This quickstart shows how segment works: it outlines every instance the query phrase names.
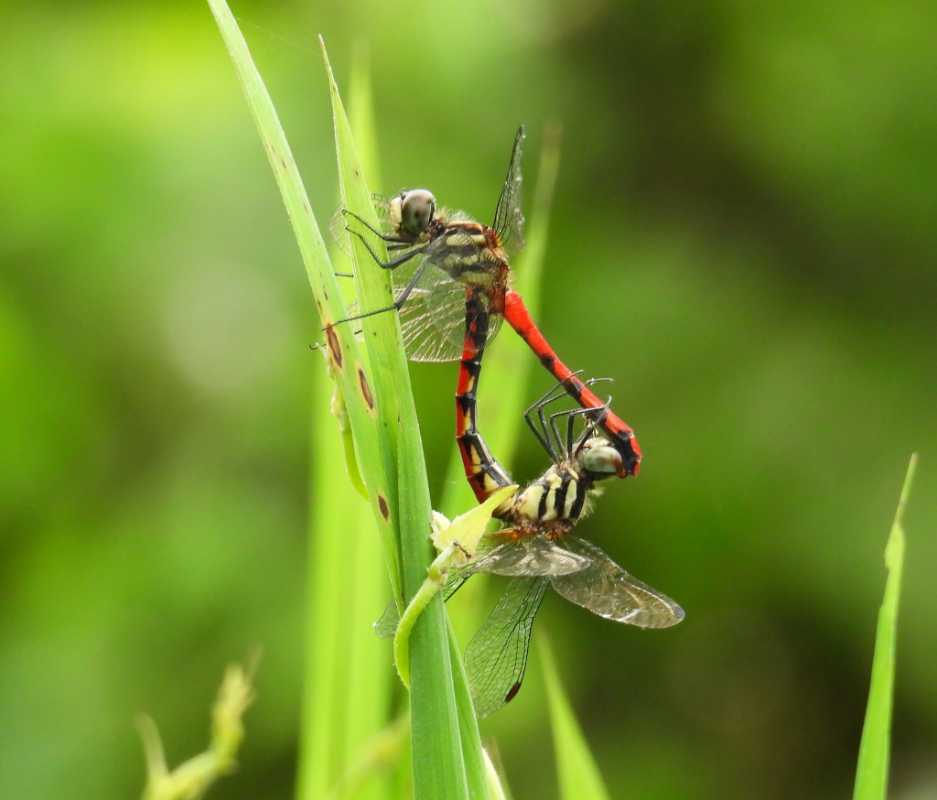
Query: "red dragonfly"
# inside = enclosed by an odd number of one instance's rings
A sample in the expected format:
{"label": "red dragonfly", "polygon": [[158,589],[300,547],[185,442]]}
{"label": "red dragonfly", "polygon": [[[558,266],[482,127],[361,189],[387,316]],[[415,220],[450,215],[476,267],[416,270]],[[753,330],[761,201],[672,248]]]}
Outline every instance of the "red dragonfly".
{"label": "red dragonfly", "polygon": [[[604,431],[620,456],[618,477],[638,474],[642,453],[632,428],[610,410],[558,356],[533,321],[520,295],[510,288],[509,256],[522,247],[524,218],[520,206],[522,144],[525,136],[523,125],[517,131],[507,173],[491,225],[482,224],[461,213],[439,208],[432,193],[425,189],[406,190],[380,205],[384,212],[384,230],[377,230],[346,209],[347,230],[360,239],[381,268],[395,270],[395,303],[386,308],[372,310],[348,319],[357,319],[390,310],[399,310],[405,346],[411,359],[419,361],[461,361],[456,397],[457,416],[456,435],[465,469],[476,496],[480,498],[509,479],[488,454],[475,429],[475,399],[484,348],[498,330],[504,317],[574,400],[583,408],[594,410],[593,422]],[[365,232],[351,225],[356,223],[386,242],[390,257],[385,262],[370,245]],[[480,463],[487,466],[481,474],[475,469]]]}

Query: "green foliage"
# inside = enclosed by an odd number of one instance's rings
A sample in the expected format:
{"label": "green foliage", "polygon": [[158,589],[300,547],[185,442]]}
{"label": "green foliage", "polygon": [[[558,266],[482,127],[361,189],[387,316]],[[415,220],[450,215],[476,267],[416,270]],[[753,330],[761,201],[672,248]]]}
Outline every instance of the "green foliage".
{"label": "green foliage", "polygon": [[514,495],[518,487],[513,485],[497,489],[484,501],[450,522],[440,515],[436,515],[432,540],[439,553],[427,569],[427,577],[409,602],[399,620],[394,637],[394,659],[398,674],[405,687],[409,688],[409,639],[413,628],[428,604],[445,586],[450,570],[466,565],[468,561],[476,552],[480,541],[492,519],[492,512]]}
{"label": "green foliage", "polygon": [[[377,415],[367,402],[365,386],[374,384],[349,325],[332,325],[347,316],[331,262],[304,185],[269,94],[254,64],[246,43],[224,0],[208,0],[239,76],[282,196],[305,267],[320,320],[326,330],[326,349],[341,392],[353,434],[358,466],[369,492],[374,513],[384,541],[392,584],[397,595],[401,593],[400,562],[396,529],[398,511],[390,501],[396,494],[395,438],[385,412]],[[383,298],[386,304],[390,295],[389,278],[370,271],[357,280],[359,296]],[[371,324],[386,333],[393,330],[394,321],[378,320]],[[385,381],[388,368],[386,355],[376,369]]]}
{"label": "green foliage", "polygon": [[[310,499],[308,581],[306,619],[306,670],[297,798],[311,800],[324,797],[331,788],[349,780],[349,770],[384,727],[389,712],[392,674],[386,663],[390,654],[385,642],[374,636],[370,626],[387,599],[385,573],[372,514],[341,468],[335,468],[342,460],[340,436],[331,413],[326,381],[317,381],[312,390]],[[384,795],[381,786],[373,781],[358,789],[361,800],[373,800]]]}
{"label": "green foliage", "polygon": [[909,498],[917,462],[916,454],[911,457],[885,551],[885,563],[888,573],[883,600],[878,619],[868,701],[860,746],[853,799],[858,800],[884,800],[887,796],[895,667],[898,611],[905,552],[904,511]]}
{"label": "green foliage", "polygon": [[[392,454],[390,469],[396,469],[397,504],[392,513],[397,531],[402,564],[404,597],[408,599],[420,590],[430,558],[429,532],[431,511],[422,445],[410,384],[409,373],[396,314],[376,314],[362,320],[363,336],[372,368],[372,392],[387,455]],[[484,774],[467,775],[463,757],[444,607],[439,596],[429,602],[412,631],[410,707],[415,798],[468,797],[471,784],[483,784]],[[356,151],[350,127],[323,44],[323,53],[330,84],[342,206],[377,227],[378,220]],[[360,308],[369,310],[388,307],[393,301],[390,274],[377,269],[361,242],[354,242],[355,273]],[[376,253],[386,259],[386,251],[381,242]]]}
{"label": "green foliage", "polygon": [[561,800],[609,800],[609,795],[587,743],[577,722],[569,701],[562,687],[551,650],[545,639],[541,637],[538,642],[538,648],[543,666],[544,681],[549,707]]}
{"label": "green foliage", "polygon": [[[482,221],[491,214],[512,133],[520,121],[529,127],[525,196],[533,236],[538,140],[549,118],[565,125],[563,154],[536,318],[567,363],[614,379],[615,408],[639,433],[646,456],[640,479],[609,487],[580,533],[693,609],[692,624],[651,643],[548,598],[538,624],[570,667],[565,682],[615,797],[729,800],[844,797],[856,779],[857,716],[869,693],[870,623],[882,594],[879,540],[894,511],[892,481],[916,443],[937,442],[934,315],[937,106],[930,80],[937,63],[926,3],[839,3],[703,4],[546,3],[440,0],[413,5],[239,2],[231,5],[273,96],[322,225],[338,204],[334,150],[324,112],[329,98],[313,33],[326,33],[369,186],[384,192],[418,184]],[[4,598],[0,627],[0,797],[136,797],[144,780],[133,714],[154,711],[172,764],[204,748],[206,702],[225,663],[258,643],[265,652],[238,771],[213,790],[227,798],[287,798],[293,795],[308,606],[308,404],[313,380],[330,449],[336,440],[320,356],[306,346],[323,339],[288,222],[215,23],[205,4],[88,0],[80,4],[11,4],[1,32],[4,157],[0,163],[0,505]],[[933,690],[937,603],[931,580],[937,536],[912,536],[904,570],[890,795],[931,796],[937,783],[926,767],[937,748],[937,695]],[[529,686],[482,730],[496,739],[518,800],[555,796],[549,724],[537,688],[535,650]],[[543,470],[544,454],[526,433],[513,454],[502,436],[494,362],[511,358],[510,386],[532,401],[550,379],[506,329],[489,350],[478,406],[494,451],[522,482]],[[450,488],[466,492],[460,470],[443,477],[452,455],[452,370],[444,365],[411,366],[434,501]],[[383,163],[377,177],[358,132],[353,41],[368,41]],[[907,533],[937,527],[937,462],[925,458],[917,468]],[[339,529],[350,575],[359,569],[350,546],[379,532],[373,501]],[[406,736],[392,796],[413,796]],[[386,649],[373,677],[401,696]],[[475,578],[450,604],[459,627],[476,587]],[[311,470],[333,468],[342,483],[341,452],[327,449]],[[332,613],[359,615],[338,591]],[[528,302],[523,258],[513,267]],[[625,664],[628,687],[608,678]],[[437,506],[456,514],[468,501]]]}
{"label": "green foliage", "polygon": [[227,669],[212,712],[211,740],[208,749],[172,770],[168,769],[159,733],[154,722],[148,717],[141,717],[139,725],[147,763],[147,779],[142,800],[199,800],[217,780],[233,771],[237,766],[236,757],[244,737],[243,715],[254,699],[250,675],[242,667],[234,665]]}
{"label": "green foliage", "polygon": [[[326,333],[326,350],[349,416],[359,467],[384,528],[392,531],[391,574],[397,598],[412,596],[420,587],[430,551],[428,537],[430,506],[421,441],[396,314],[372,315],[362,322],[366,360],[358,355],[358,344],[350,337],[348,325],[332,325],[345,317],[332,266],[272,103],[227,6],[219,0],[209,0],[240,75],[294,227]],[[413,677],[410,689],[414,785],[416,798],[455,797],[483,796],[486,775],[473,759],[469,775],[462,753],[460,717],[468,710],[457,705],[453,685],[449,634],[440,597],[430,601],[414,626],[410,659]],[[378,223],[345,111],[322,43],[330,89],[342,206],[374,225]],[[362,259],[362,249],[356,244],[354,258],[357,296],[361,309],[386,308],[392,301],[390,276]],[[335,688],[329,677],[323,684]],[[456,680],[465,679],[460,669]]]}

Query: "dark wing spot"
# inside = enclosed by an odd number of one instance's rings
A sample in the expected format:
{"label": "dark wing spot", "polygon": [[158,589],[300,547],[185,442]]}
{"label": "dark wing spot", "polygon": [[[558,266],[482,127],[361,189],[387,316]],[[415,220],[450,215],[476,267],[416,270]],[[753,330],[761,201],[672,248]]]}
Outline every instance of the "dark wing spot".
{"label": "dark wing spot", "polygon": [[369,410],[374,411],[374,399],[366,376],[362,368],[360,366],[357,371],[358,375],[359,386],[363,399]]}
{"label": "dark wing spot", "polygon": [[504,702],[507,703],[511,701],[518,693],[521,687],[521,682],[517,681],[519,682],[515,682],[505,696]]}
{"label": "dark wing spot", "polygon": [[378,494],[378,502],[379,510],[381,514],[385,521],[389,520],[389,507],[386,500],[382,495]]}

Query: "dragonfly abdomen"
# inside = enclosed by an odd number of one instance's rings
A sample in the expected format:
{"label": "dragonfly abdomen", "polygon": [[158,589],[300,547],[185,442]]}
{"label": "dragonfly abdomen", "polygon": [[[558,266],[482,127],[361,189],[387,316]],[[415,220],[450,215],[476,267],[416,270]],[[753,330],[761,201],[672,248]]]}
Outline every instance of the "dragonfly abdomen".
{"label": "dragonfly abdomen", "polygon": [[574,524],[584,512],[588,495],[592,485],[592,480],[579,474],[569,466],[561,465],[549,470],[540,478],[528,485],[515,499],[512,510],[512,521],[516,523],[531,523],[566,522]]}
{"label": "dragonfly abdomen", "polygon": [[489,316],[482,295],[469,291],[466,296],[466,330],[456,395],[456,438],[467,480],[480,503],[495,490],[512,483],[510,476],[493,457],[476,428],[476,393],[482,358],[488,334]]}

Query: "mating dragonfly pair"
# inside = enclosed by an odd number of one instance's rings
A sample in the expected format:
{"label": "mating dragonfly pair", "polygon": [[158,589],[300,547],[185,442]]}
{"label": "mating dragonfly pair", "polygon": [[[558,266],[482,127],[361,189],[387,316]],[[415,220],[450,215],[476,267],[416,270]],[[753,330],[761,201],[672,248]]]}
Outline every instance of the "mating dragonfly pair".
{"label": "mating dragonfly pair", "polygon": [[[682,621],[685,612],[675,602],[630,575],[596,545],[569,534],[587,512],[601,480],[637,474],[642,454],[632,429],[591,391],[596,379],[583,380],[563,363],[532,320],[520,296],[510,286],[509,257],[523,245],[523,216],[520,206],[523,127],[517,131],[508,170],[491,226],[478,223],[464,214],[439,208],[431,192],[424,189],[407,190],[382,203],[383,231],[345,210],[348,231],[361,240],[379,267],[394,270],[395,302],[387,308],[370,310],[350,320],[396,309],[410,359],[421,361],[460,361],[456,398],[456,436],[467,480],[480,502],[514,481],[491,454],[477,427],[476,394],[485,347],[505,318],[559,383],[525,412],[527,423],[554,463],[537,479],[493,512],[506,526],[486,539],[484,550],[450,577],[445,590],[447,598],[476,571],[513,577],[512,582],[466,650],[466,663],[478,716],[485,717],[516,696],[524,675],[532,626],[548,585],[567,599],[602,617],[646,628],[668,627]],[[576,410],[545,411],[565,392],[581,406]],[[383,239],[391,256],[383,261],[370,244],[368,235]],[[384,618],[378,630],[393,631],[393,620]]]}

